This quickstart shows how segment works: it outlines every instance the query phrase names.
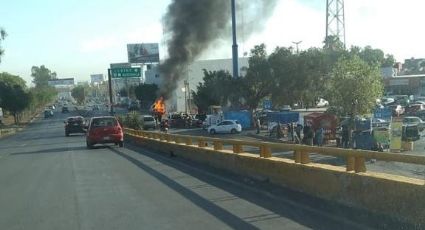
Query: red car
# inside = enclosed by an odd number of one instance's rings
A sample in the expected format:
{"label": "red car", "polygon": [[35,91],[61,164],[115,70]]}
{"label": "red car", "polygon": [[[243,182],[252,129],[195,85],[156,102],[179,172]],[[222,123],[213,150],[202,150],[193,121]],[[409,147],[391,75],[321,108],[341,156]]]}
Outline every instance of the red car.
{"label": "red car", "polygon": [[121,126],[116,118],[111,116],[105,116],[103,117],[93,117],[90,121],[87,131],[86,140],[87,148],[92,148],[96,144],[113,143],[123,148],[123,136],[124,138],[123,130]]}

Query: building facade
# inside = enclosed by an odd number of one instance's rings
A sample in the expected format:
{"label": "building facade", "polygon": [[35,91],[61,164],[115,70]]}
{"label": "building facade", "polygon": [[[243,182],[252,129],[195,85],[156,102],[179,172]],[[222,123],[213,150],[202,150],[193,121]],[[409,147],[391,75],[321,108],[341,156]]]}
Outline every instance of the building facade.
{"label": "building facade", "polygon": [[408,95],[421,96],[425,96],[425,74],[421,74],[423,75],[405,75],[392,77],[383,79],[384,83],[385,89],[386,94],[393,95]]}
{"label": "building facade", "polygon": [[[167,110],[170,112],[195,112],[196,110],[193,101],[191,92],[197,90],[197,86],[203,81],[204,73],[204,69],[208,71],[215,71],[224,70],[232,73],[233,66],[232,59],[215,59],[211,60],[203,60],[197,61],[189,65],[178,85],[177,89],[173,93],[173,97],[167,101]],[[145,84],[156,84],[159,86],[167,79],[160,75],[158,64],[147,65],[145,73]],[[245,77],[248,66],[248,57],[239,58],[240,75]]]}

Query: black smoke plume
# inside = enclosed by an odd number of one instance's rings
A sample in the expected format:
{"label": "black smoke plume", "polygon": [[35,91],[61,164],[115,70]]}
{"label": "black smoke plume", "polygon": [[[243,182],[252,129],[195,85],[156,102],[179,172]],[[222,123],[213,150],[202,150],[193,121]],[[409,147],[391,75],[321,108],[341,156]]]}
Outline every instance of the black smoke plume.
{"label": "black smoke plume", "polygon": [[[206,50],[215,41],[226,36],[231,42],[231,0],[172,0],[163,19],[165,38],[166,43],[168,47],[168,57],[160,66],[160,73],[163,78],[163,82],[160,88],[160,94],[166,99],[170,98],[184,74],[190,64]],[[265,21],[271,14],[277,0],[237,0],[237,10],[246,10],[249,20],[245,32],[247,36],[262,27]]]}

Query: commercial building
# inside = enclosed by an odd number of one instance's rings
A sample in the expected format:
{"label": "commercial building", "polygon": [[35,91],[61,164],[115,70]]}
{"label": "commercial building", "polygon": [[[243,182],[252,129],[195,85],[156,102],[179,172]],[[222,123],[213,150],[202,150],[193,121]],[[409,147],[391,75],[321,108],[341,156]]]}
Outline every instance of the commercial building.
{"label": "commercial building", "polygon": [[397,76],[386,78],[383,79],[386,93],[392,95],[392,94],[407,95],[421,96],[425,96],[425,74],[422,74],[418,75],[407,75]]}
{"label": "commercial building", "polygon": [[[188,111],[195,112],[195,108],[192,97],[191,92],[197,90],[197,86],[203,81],[204,74],[203,70],[214,71],[224,70],[232,73],[233,66],[232,63],[232,59],[215,59],[211,60],[203,60],[197,61],[189,65],[178,85],[177,89],[173,93],[173,97],[167,101],[167,110],[171,112],[183,112]],[[158,63],[145,66],[147,67],[144,75],[146,84],[157,84],[159,87],[166,79],[160,73]],[[239,58],[240,74],[241,76],[245,76],[248,65],[248,57]]]}

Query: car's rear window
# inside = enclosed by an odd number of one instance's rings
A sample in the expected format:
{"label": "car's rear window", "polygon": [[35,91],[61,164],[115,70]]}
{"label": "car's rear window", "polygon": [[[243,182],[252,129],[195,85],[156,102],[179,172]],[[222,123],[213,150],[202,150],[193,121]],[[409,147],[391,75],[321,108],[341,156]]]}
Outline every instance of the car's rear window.
{"label": "car's rear window", "polygon": [[95,118],[94,120],[93,118],[92,125],[94,127],[101,127],[112,126],[116,126],[117,124],[117,120],[113,118]]}
{"label": "car's rear window", "polygon": [[70,123],[83,123],[83,119],[81,118],[68,118],[67,122]]}
{"label": "car's rear window", "polygon": [[143,120],[146,121],[154,121],[154,118],[152,117],[144,117]]}
{"label": "car's rear window", "polygon": [[239,121],[235,121],[236,124],[240,124]]}

